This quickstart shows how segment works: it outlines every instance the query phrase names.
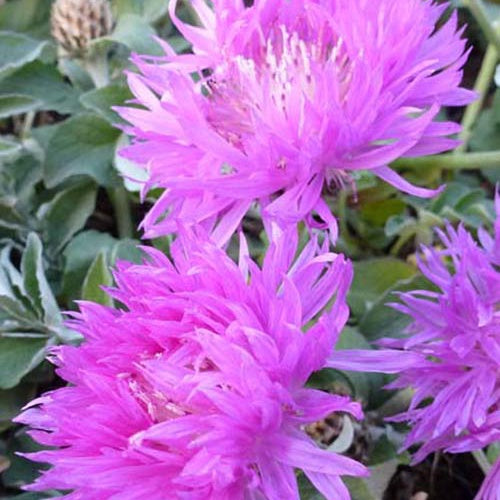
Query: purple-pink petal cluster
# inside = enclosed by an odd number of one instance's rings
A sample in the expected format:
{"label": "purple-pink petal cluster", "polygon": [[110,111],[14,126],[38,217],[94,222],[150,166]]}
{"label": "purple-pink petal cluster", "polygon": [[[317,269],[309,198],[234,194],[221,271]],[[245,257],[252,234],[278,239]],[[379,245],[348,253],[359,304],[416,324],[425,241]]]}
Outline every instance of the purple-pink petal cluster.
{"label": "purple-pink petal cluster", "polygon": [[108,292],[123,306],[117,309],[84,302],[70,324],[86,338],[80,347],[60,346],[51,354],[59,375],[71,385],[47,393],[30,404],[18,420],[32,427],[31,436],[51,449],[30,455],[31,459],[53,465],[30,489],[72,490],[66,499],[124,500],[129,499],[230,500],[299,499],[295,470],[300,468],[327,499],[349,499],[340,475],[365,475],[367,469],[352,459],[318,448],[302,428],[338,410],[360,417],[361,407],[347,398],[305,387],[310,373],[323,367],[349,314],[345,299],[353,269],[342,255],[332,254],[313,238],[296,257],[297,236],[295,231],[276,236],[260,269],[248,256],[242,238],[239,265],[200,235],[182,231],[172,249],[172,259],[149,247],[144,264],[121,263],[115,272],[116,287]]}
{"label": "purple-pink petal cluster", "polygon": [[[427,359],[404,370],[392,387],[398,388],[411,387],[415,390],[409,410],[394,419],[408,422],[412,425],[405,446],[421,445],[415,456],[416,462],[424,459],[428,454],[441,450],[457,453],[481,449],[500,440],[500,272],[498,266],[500,227],[497,221],[495,238],[490,237],[484,230],[480,233],[483,244],[479,245],[461,225],[456,229],[448,225],[445,231],[439,231],[441,249],[424,248],[419,267],[435,288],[431,290],[415,291],[401,294],[402,304],[392,305],[412,318],[406,338],[395,340],[385,340],[383,344],[420,354]],[[500,493],[498,463],[486,481],[479,500],[498,500]],[[497,197],[497,207],[500,215],[500,202]]]}
{"label": "purple-pink petal cluster", "polygon": [[476,498],[479,500],[499,500],[500,496],[500,459],[498,459],[486,477]]}
{"label": "purple-pink petal cluster", "polygon": [[450,149],[458,143],[451,136],[460,129],[455,123],[435,120],[441,107],[462,105],[474,98],[472,93],[460,88],[465,45],[454,14],[445,22],[441,21],[447,5],[427,0],[406,0],[402,2],[383,0],[255,0],[252,7],[245,7],[243,0],[215,0],[213,10],[202,0],[191,0],[191,7],[199,19],[199,26],[186,24],[176,16],[176,0],[169,2],[172,21],[192,46],[191,54],[176,55],[166,42],[160,42],[166,52],[164,57],[136,56],[132,58],[139,71],[128,74],[129,86],[135,96],[134,105],[117,109],[130,125],[124,129],[134,140],[121,154],[146,168],[150,175],[145,190],[158,185],[166,190],[143,223],[147,237],[175,231],[177,219],[188,225],[197,223],[214,230],[216,240],[223,242],[231,235],[252,203],[259,200],[264,217],[285,225],[305,219],[311,224],[322,224],[336,234],[335,220],[321,193],[332,186],[350,182],[350,172],[369,168],[373,173],[403,191],[422,196],[431,196],[436,192],[412,186],[387,166],[398,157],[426,155]]}

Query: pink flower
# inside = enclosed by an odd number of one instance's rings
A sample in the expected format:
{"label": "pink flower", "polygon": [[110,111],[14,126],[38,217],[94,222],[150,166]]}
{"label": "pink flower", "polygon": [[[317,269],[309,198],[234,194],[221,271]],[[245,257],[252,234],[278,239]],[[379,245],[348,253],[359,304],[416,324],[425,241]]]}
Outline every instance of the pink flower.
{"label": "pink flower", "polygon": [[[413,387],[415,391],[409,410],[394,419],[398,421],[408,421],[412,428],[406,439],[405,447],[422,444],[415,456],[415,462],[424,459],[428,454],[441,450],[457,453],[481,449],[500,439],[500,273],[494,259],[499,255],[497,246],[500,241],[497,224],[497,234],[495,240],[482,232],[482,240],[488,244],[486,248],[479,246],[462,226],[457,229],[448,226],[446,232],[439,232],[444,250],[424,248],[420,268],[423,273],[436,287],[435,291],[415,291],[400,295],[404,303],[392,305],[412,318],[406,339],[386,340],[382,343],[426,356],[427,360],[402,370],[393,387]],[[492,472],[497,479],[488,478],[487,483],[477,498],[483,500],[499,500],[498,463]]]}
{"label": "pink flower", "polygon": [[480,500],[500,500],[500,459],[499,459],[488,474],[476,498]]}
{"label": "pink flower", "polygon": [[368,169],[400,190],[420,196],[431,196],[437,192],[412,186],[387,166],[398,157],[426,155],[453,148],[458,142],[449,136],[460,130],[456,123],[435,121],[441,106],[460,106],[470,102],[474,94],[459,87],[466,54],[455,16],[436,29],[447,5],[425,0],[394,1],[390,0],[288,0],[255,0],[253,7],[245,8],[242,0],[216,0],[213,12],[203,0],[192,0],[191,4],[202,26],[187,25],[175,16],[176,0],[170,1],[170,11],[174,24],[193,45],[193,54],[178,55],[164,42],[165,57],[133,56],[139,73],[128,73],[129,85],[135,96],[134,105],[117,109],[130,124],[125,131],[134,137],[133,145],[122,150],[122,155],[145,167],[150,174],[145,190],[158,185],[166,190],[144,221],[147,237],[175,231],[177,219],[188,225],[200,223],[215,231],[216,240],[223,243],[234,231],[253,202],[260,201],[265,219],[277,221],[282,226],[305,219],[311,224],[329,228],[334,239],[337,225],[321,193],[333,186],[351,182],[351,171]]}
{"label": "pink flower", "polygon": [[[311,240],[294,261],[298,239],[294,230],[274,239],[261,268],[248,258],[243,238],[239,266],[201,236],[183,232],[172,248],[172,261],[154,249],[147,248],[148,261],[141,265],[121,263],[115,273],[117,287],[109,292],[124,307],[115,309],[85,302],[71,324],[86,337],[81,347],[62,346],[52,353],[59,375],[71,385],[52,391],[31,403],[18,420],[31,426],[33,438],[52,449],[30,455],[31,459],[53,464],[29,489],[73,490],[67,499],[177,499],[188,500],[299,499],[294,469],[301,469],[327,499],[349,499],[349,495],[340,475],[366,475],[366,469],[355,460],[318,448],[303,430],[303,426],[338,410],[361,418],[360,406],[345,397],[330,394],[304,386],[312,372],[323,367],[349,314],[345,298],[353,271],[342,255],[331,254]],[[329,302],[333,306],[313,322]]]}

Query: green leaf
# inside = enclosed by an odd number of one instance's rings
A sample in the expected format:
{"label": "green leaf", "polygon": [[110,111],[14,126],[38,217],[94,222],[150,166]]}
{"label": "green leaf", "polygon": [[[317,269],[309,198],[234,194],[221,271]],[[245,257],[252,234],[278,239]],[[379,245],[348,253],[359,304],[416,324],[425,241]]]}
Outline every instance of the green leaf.
{"label": "green leaf", "polygon": [[[8,298],[12,298],[14,297],[10,280],[7,273],[6,272],[3,268],[4,267],[0,265],[0,297],[3,296],[7,296]],[[0,305],[0,309],[1,311],[1,307]]]}
{"label": "green leaf", "polygon": [[55,377],[55,369],[53,364],[47,360],[44,360],[43,362],[23,378],[23,382],[37,384],[49,384],[53,382]]}
{"label": "green leaf", "polygon": [[370,455],[370,465],[374,465],[383,463],[389,460],[395,459],[397,456],[397,448],[393,442],[388,438],[387,434],[383,434],[375,443],[372,451]]}
{"label": "green leaf", "polygon": [[[491,151],[500,149],[500,89],[497,89],[495,95],[492,107],[482,112],[473,130],[469,144],[472,151]],[[481,169],[482,173],[494,184],[500,181],[500,175],[497,168],[485,168]]]}
{"label": "green leaf", "polygon": [[21,378],[43,361],[47,339],[7,338],[0,337],[0,389],[10,389],[16,386],[20,382]]}
{"label": "green leaf", "polygon": [[114,165],[116,169],[121,175],[125,186],[128,191],[135,192],[139,192],[143,186],[143,182],[147,180],[148,175],[145,169],[120,155],[120,150],[129,145],[129,138],[124,134],[122,134],[117,143],[114,160]]}
{"label": "green leaf", "polygon": [[[58,70],[71,82],[72,86],[83,92],[91,90],[96,87],[87,69],[85,69],[81,62],[75,59],[63,58],[58,60]],[[102,49],[107,49],[107,43]],[[125,64],[125,62],[121,60],[121,64]],[[96,54],[100,54],[98,50]]]}
{"label": "green leaf", "polygon": [[[329,369],[325,369],[315,373],[307,383],[316,388],[337,392],[341,389],[349,391],[353,399],[360,401],[365,409],[377,409],[389,399],[392,393],[381,388],[389,382],[389,377],[380,373],[371,373],[344,371]],[[359,331],[355,328],[348,326],[344,328],[335,348],[339,350],[348,349],[358,349],[369,350],[373,348]]]}
{"label": "green leaf", "polygon": [[90,266],[100,251],[108,251],[115,245],[116,241],[113,237],[106,233],[101,233],[92,230],[82,232],[72,239],[65,249],[63,253],[65,260],[62,284],[62,296],[68,305],[73,300],[80,297],[83,282]]}
{"label": "green leaf", "polygon": [[54,65],[45,64],[39,61],[34,62],[27,64],[0,82],[0,94],[19,94],[33,98],[39,103],[39,109],[44,110],[53,110],[63,114],[68,113],[73,113],[81,108],[78,99],[79,95],[77,90],[67,83],[65,81]]}
{"label": "green leaf", "polygon": [[371,341],[386,337],[400,337],[410,322],[410,318],[406,315],[390,307],[388,304],[392,302],[398,302],[398,295],[394,292],[401,292],[413,290],[427,290],[432,289],[431,285],[422,275],[417,275],[412,278],[400,281],[380,296],[373,306],[363,317],[358,326],[360,331],[364,337]]}
{"label": "green leaf", "polygon": [[88,271],[83,284],[82,297],[85,300],[92,301],[101,304],[110,306],[114,303],[107,293],[102,290],[101,286],[111,286],[113,283],[113,279],[108,267],[108,264],[105,253],[101,251],[97,256]]}
{"label": "green leaf", "polygon": [[496,460],[498,460],[500,456],[500,442],[497,441],[488,446],[486,456],[487,454],[488,461],[492,464],[496,462]]}
{"label": "green leaf", "polygon": [[27,404],[27,403],[36,396],[35,384],[21,383],[14,388],[6,390],[0,390],[0,430],[3,430],[7,428],[11,425],[11,419],[18,415],[22,407]]}
{"label": "green leaf", "polygon": [[6,95],[0,95],[0,119],[29,112],[38,109],[41,105],[41,101],[29,96],[14,94],[8,94]]}
{"label": "green leaf", "polygon": [[23,288],[23,281],[22,276],[18,269],[12,264],[11,259],[11,252],[12,248],[7,245],[0,251],[0,264],[7,276],[12,285],[20,290],[24,289]]}
{"label": "green leaf", "polygon": [[378,500],[385,498],[384,493],[391,479],[396,472],[400,461],[396,459],[392,459],[384,462],[378,465],[369,467],[370,472],[370,476],[366,478],[358,478],[346,476],[343,479],[348,488],[351,495],[351,500]]}
{"label": "green leaf", "polygon": [[384,230],[386,235],[391,238],[396,236],[400,236],[402,232],[406,230],[415,229],[417,222],[415,218],[404,214],[396,215],[390,217],[386,222]]}
{"label": "green leaf", "polygon": [[[46,469],[47,466],[38,464],[18,455],[19,451],[26,453],[39,451],[43,448],[39,445],[27,434],[26,429],[21,429],[9,440],[8,447],[8,457],[11,463],[9,468],[2,476],[2,481],[5,486],[12,488],[19,488],[34,481],[39,474],[40,469]],[[46,498],[44,496],[37,498]]]}
{"label": "green leaf", "polygon": [[162,55],[163,52],[160,46],[153,38],[157,33],[140,15],[130,14],[125,14],[120,17],[112,34],[97,40],[95,43],[100,44],[104,41],[112,41],[120,43],[124,45],[130,50],[141,54]]}
{"label": "green leaf", "polygon": [[439,214],[443,211],[446,206],[453,207],[465,196],[469,193],[470,189],[468,186],[463,183],[455,182],[451,182],[446,185],[445,190],[436,198],[431,202],[430,206],[430,210],[434,213]]}
{"label": "green leaf", "polygon": [[405,204],[400,198],[390,198],[375,201],[363,204],[360,212],[365,221],[373,225],[384,226],[389,217],[402,214],[405,209]]}
{"label": "green leaf", "polygon": [[16,142],[0,137],[0,161],[5,160],[10,160],[14,157],[20,152],[22,148],[20,144]]}
{"label": "green leaf", "polygon": [[42,53],[47,44],[45,41],[36,40],[22,34],[2,31],[0,34],[0,47],[3,47],[0,51],[0,78],[6,76],[14,70],[38,58]]}
{"label": "green leaf", "polygon": [[112,4],[116,13],[117,17],[120,17],[127,14],[135,14],[140,16],[147,21],[151,23],[157,21],[168,12],[168,0],[113,0]]}
{"label": "green leaf", "polygon": [[[351,387],[354,398],[363,401],[367,409],[375,409],[382,405],[386,400],[390,398],[391,393],[382,389],[388,382],[389,378],[385,375],[381,373],[371,373],[344,371],[339,371],[348,382]],[[369,350],[373,348],[361,333],[356,329],[352,327],[345,327],[341,334],[335,348],[340,350],[347,349],[364,349]]]}
{"label": "green leaf", "polygon": [[21,264],[21,268],[23,279],[23,289],[24,291],[30,299],[35,310],[41,318],[43,314],[43,310],[41,292],[37,275],[40,273],[40,267],[41,269],[42,279],[45,279],[45,274],[43,269],[42,252],[42,245],[38,236],[34,233],[30,233],[22,258]]}
{"label": "green leaf", "polygon": [[35,38],[48,38],[50,35],[49,17],[52,0],[10,0],[0,6],[0,30],[20,31],[32,34]]}
{"label": "green leaf", "polygon": [[145,2],[141,1],[143,8],[142,14],[145,19],[149,22],[153,23],[157,21],[162,17],[166,15],[168,11],[168,1],[162,0],[149,0]]}
{"label": "green leaf", "polygon": [[74,116],[63,123],[49,141],[45,166],[45,181],[48,187],[52,188],[71,176],[84,175],[91,177],[101,185],[111,185],[113,171],[111,165],[113,159],[115,144],[120,132],[109,125],[106,120],[94,114],[84,114]]}
{"label": "green leaf", "polygon": [[117,18],[127,14],[133,14],[140,15],[142,12],[142,5],[141,7],[142,0],[112,0],[112,5],[115,15]]}
{"label": "green leaf", "polygon": [[346,476],[342,478],[348,488],[352,500],[378,500],[383,497],[374,496],[370,490],[365,480],[359,478]]}
{"label": "green leaf", "polygon": [[17,210],[9,203],[4,199],[0,199],[0,226],[6,228],[18,229],[22,229],[23,227],[24,220]]}
{"label": "green leaf", "polygon": [[143,255],[138,246],[140,242],[136,240],[127,239],[117,240],[108,234],[91,230],[82,232],[73,239],[64,250],[63,254],[65,258],[61,297],[69,304],[75,299],[81,296],[82,284],[89,269],[99,253],[104,253],[106,257],[106,262],[114,266],[117,260],[125,260],[130,262],[141,263]]}
{"label": "green leaf", "polygon": [[4,172],[9,175],[12,183],[13,207],[26,206],[31,209],[32,203],[32,198],[35,194],[36,189],[36,184],[42,180],[43,172],[41,162],[31,154],[22,154],[19,158],[12,162],[3,166]]}
{"label": "green leaf", "polygon": [[[396,458],[375,466],[369,467],[370,472],[370,476],[362,480],[366,485],[369,492],[376,499],[383,498],[383,495],[391,479],[396,472],[400,462]],[[354,494],[352,500],[358,500]],[[346,482],[349,487],[349,483],[347,480]]]}
{"label": "green leaf", "polygon": [[[35,493],[30,493],[26,492],[28,493],[24,493],[10,497],[1,500],[44,500],[48,498],[53,498],[53,496],[47,496],[42,493],[39,492]],[[59,495],[54,495],[57,496],[61,496]]]}
{"label": "green leaf", "polygon": [[45,152],[48,148],[49,143],[52,139],[57,133],[60,128],[65,122],[61,122],[56,124],[40,126],[32,129],[31,133],[38,143],[43,151],[45,156],[46,156]]}
{"label": "green leaf", "polygon": [[30,233],[27,242],[26,247],[21,260],[21,268],[25,292],[31,300],[35,309],[39,312],[45,324],[49,327],[55,327],[60,325],[62,321],[60,310],[54,297],[45,275],[42,256],[42,245],[38,236],[34,233]]}
{"label": "green leaf", "polygon": [[113,106],[123,105],[128,100],[132,98],[133,96],[126,85],[112,84],[107,86],[92,90],[84,94],[79,98],[83,106],[91,111],[95,112],[107,120],[112,124],[123,121],[111,108]]}
{"label": "green leaf", "polygon": [[416,270],[413,266],[399,259],[388,257],[370,259],[354,263],[354,279],[348,297],[348,301],[352,314],[359,318],[378,300],[383,293],[400,280],[410,278],[415,274]]}
{"label": "green leaf", "polygon": [[0,312],[2,311],[8,316],[21,322],[27,322],[31,321],[35,322],[37,318],[33,314],[31,311],[26,310],[21,302],[10,296],[4,295],[0,295]]}
{"label": "green leaf", "polygon": [[48,203],[42,206],[39,212],[39,216],[42,220],[45,239],[48,243],[55,254],[61,250],[71,238],[72,236],[83,228],[88,218],[94,212],[97,191],[96,186],[92,183],[83,183],[66,189],[60,192]]}
{"label": "green leaf", "polygon": [[[12,248],[7,245],[0,251],[0,267],[9,283],[9,288],[13,290],[17,289],[19,294],[22,295],[23,285],[23,281],[22,276],[18,269],[12,264],[11,259],[11,252]],[[16,297],[16,293],[12,297]]]}
{"label": "green leaf", "polygon": [[[184,52],[188,50],[191,46],[190,42],[185,38],[181,36],[172,36],[168,38],[168,42],[169,44],[177,54],[183,53]],[[358,188],[359,190],[359,185],[357,184],[356,184]]]}
{"label": "green leaf", "polygon": [[129,262],[137,263],[141,263],[143,259],[144,255],[139,247],[140,243],[138,240],[130,239],[123,239],[117,241],[115,245],[111,248],[110,253],[110,262],[113,266],[119,260],[125,260]]}
{"label": "green leaf", "polygon": [[317,490],[304,473],[299,472],[298,479],[299,492],[299,496],[301,500],[325,500],[325,497],[320,493]]}
{"label": "green leaf", "polygon": [[498,0],[485,0],[484,4],[486,9],[489,13],[490,18],[493,22],[496,21],[500,20],[500,6]]}

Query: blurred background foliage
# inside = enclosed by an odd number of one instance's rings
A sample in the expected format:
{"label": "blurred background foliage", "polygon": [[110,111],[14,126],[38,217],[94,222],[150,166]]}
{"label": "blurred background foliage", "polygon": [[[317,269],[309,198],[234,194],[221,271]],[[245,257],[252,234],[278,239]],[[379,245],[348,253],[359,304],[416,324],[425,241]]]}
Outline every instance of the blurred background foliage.
{"label": "blurred background foliage", "polygon": [[[61,384],[45,357],[48,348],[59,343],[78,343],[78,335],[64,327],[63,312],[75,308],[74,300],[92,300],[107,304],[109,300],[100,287],[114,282],[110,269],[117,259],[140,260],[137,225],[148,207],[139,203],[138,184],[129,179],[138,176],[138,168],[118,157],[116,151],[128,140],[114,125],[121,121],[111,108],[130,99],[123,72],[132,69],[129,60],[130,52],[160,54],[160,48],[152,37],[157,34],[182,52],[190,49],[168,19],[167,0],[112,0],[112,29],[90,42],[82,55],[62,51],[51,36],[50,19],[52,0],[3,0],[0,7],[0,497],[30,500],[52,496],[22,492],[21,488],[36,476],[38,467],[15,453],[37,449],[23,428],[10,421],[24,404],[40,393]],[[493,224],[493,191],[500,178],[500,74],[497,45],[469,2],[454,0],[462,23],[469,23],[466,33],[473,51],[465,69],[465,86],[478,89],[481,99],[466,110],[449,109],[442,113],[464,124],[462,151],[420,161],[404,160],[395,165],[411,180],[422,185],[448,184],[442,194],[433,200],[422,200],[401,194],[369,173],[360,173],[355,180],[357,187],[327,194],[332,210],[339,216],[341,231],[338,249],[355,261],[355,278],[349,297],[351,317],[338,348],[372,348],[370,342],[385,336],[399,335],[407,324],[400,314],[384,305],[397,299],[395,291],[429,287],[417,270],[415,254],[420,244],[435,244],[433,228],[462,221],[470,230]],[[472,499],[482,475],[469,458],[438,457],[415,470],[408,466],[408,457],[397,453],[405,428],[384,423],[383,418],[404,408],[409,394],[384,391],[388,376],[326,370],[309,382],[325,390],[349,394],[363,403],[368,417],[361,424],[343,415],[333,416],[307,430],[321,445],[363,460],[374,472],[369,480],[349,480],[353,500],[409,499],[418,490],[430,492],[432,498]],[[250,214],[244,222],[253,255],[260,259],[266,244],[258,218]],[[500,18],[500,2],[486,3],[489,30],[500,32],[492,21]],[[303,480],[303,498],[322,498]],[[190,20],[191,13],[185,2],[180,4],[179,15]],[[168,239],[144,242],[168,250]],[[491,460],[499,449],[491,449]]]}

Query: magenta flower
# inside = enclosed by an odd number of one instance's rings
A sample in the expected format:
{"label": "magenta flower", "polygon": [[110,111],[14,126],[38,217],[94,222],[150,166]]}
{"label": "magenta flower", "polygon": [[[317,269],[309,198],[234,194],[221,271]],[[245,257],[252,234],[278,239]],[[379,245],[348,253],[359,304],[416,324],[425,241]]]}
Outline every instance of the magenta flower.
{"label": "magenta flower", "polygon": [[498,500],[500,497],[500,459],[499,459],[488,474],[476,498],[479,500]]}
{"label": "magenta flower", "polygon": [[[239,266],[198,235],[182,234],[174,246],[172,261],[154,249],[146,249],[150,260],[140,266],[121,262],[115,274],[117,287],[109,293],[125,307],[117,310],[85,302],[71,324],[86,337],[81,347],[62,346],[52,354],[60,376],[71,385],[51,392],[32,402],[18,420],[31,426],[34,439],[55,449],[32,454],[30,458],[53,465],[30,489],[74,490],[67,499],[181,499],[188,500],[299,499],[294,469],[301,469],[327,499],[349,499],[349,495],[340,475],[366,475],[366,469],[355,460],[318,448],[303,430],[303,426],[339,410],[361,418],[360,405],[343,397],[304,387],[310,373],[323,367],[349,314],[345,299],[352,273],[351,265],[340,255],[329,253],[312,240],[294,261],[297,244],[295,231],[278,237],[269,249],[261,269],[247,257],[243,239]],[[335,296],[333,306],[312,322],[331,300]]]}
{"label": "magenta flower", "polygon": [[[401,295],[404,304],[393,304],[395,308],[409,315],[412,319],[406,339],[386,340],[382,343],[420,354],[428,359],[402,371],[393,387],[399,388],[411,386],[415,391],[409,410],[394,419],[398,421],[409,421],[412,428],[406,439],[405,447],[422,444],[415,456],[417,463],[431,453],[440,450],[457,453],[480,449],[500,439],[500,273],[495,264],[500,236],[498,223],[495,240],[482,232],[482,240],[487,244],[487,248],[479,246],[462,226],[455,230],[450,226],[439,234],[444,250],[424,248],[420,268],[424,275],[437,287],[437,291],[415,291]],[[486,500],[499,500],[498,463],[492,473],[497,479],[488,478],[482,493],[477,497]]]}
{"label": "magenta flower", "polygon": [[455,15],[441,26],[436,27],[447,6],[427,0],[322,1],[318,0],[255,0],[253,7],[245,8],[242,0],[216,0],[214,12],[201,0],[191,2],[202,26],[185,25],[175,14],[177,0],[170,1],[170,11],[174,24],[193,45],[193,54],[178,55],[164,42],[165,57],[136,56],[132,59],[140,72],[127,75],[130,87],[136,98],[133,106],[118,108],[120,115],[131,124],[124,130],[135,138],[133,144],[122,151],[122,155],[145,167],[150,175],[145,191],[155,185],[167,189],[143,222],[148,237],[175,231],[177,219],[188,225],[199,223],[216,230],[214,236],[220,243],[228,239],[254,201],[259,201],[264,217],[284,225],[306,219],[310,225],[329,227],[334,239],[337,225],[321,193],[333,186],[351,182],[351,171],[368,169],[400,190],[420,196],[431,196],[437,192],[412,186],[387,166],[398,157],[426,155],[453,148],[458,142],[449,137],[460,129],[455,123],[435,121],[441,106],[459,106],[470,102],[474,94],[459,87],[466,55]]}

